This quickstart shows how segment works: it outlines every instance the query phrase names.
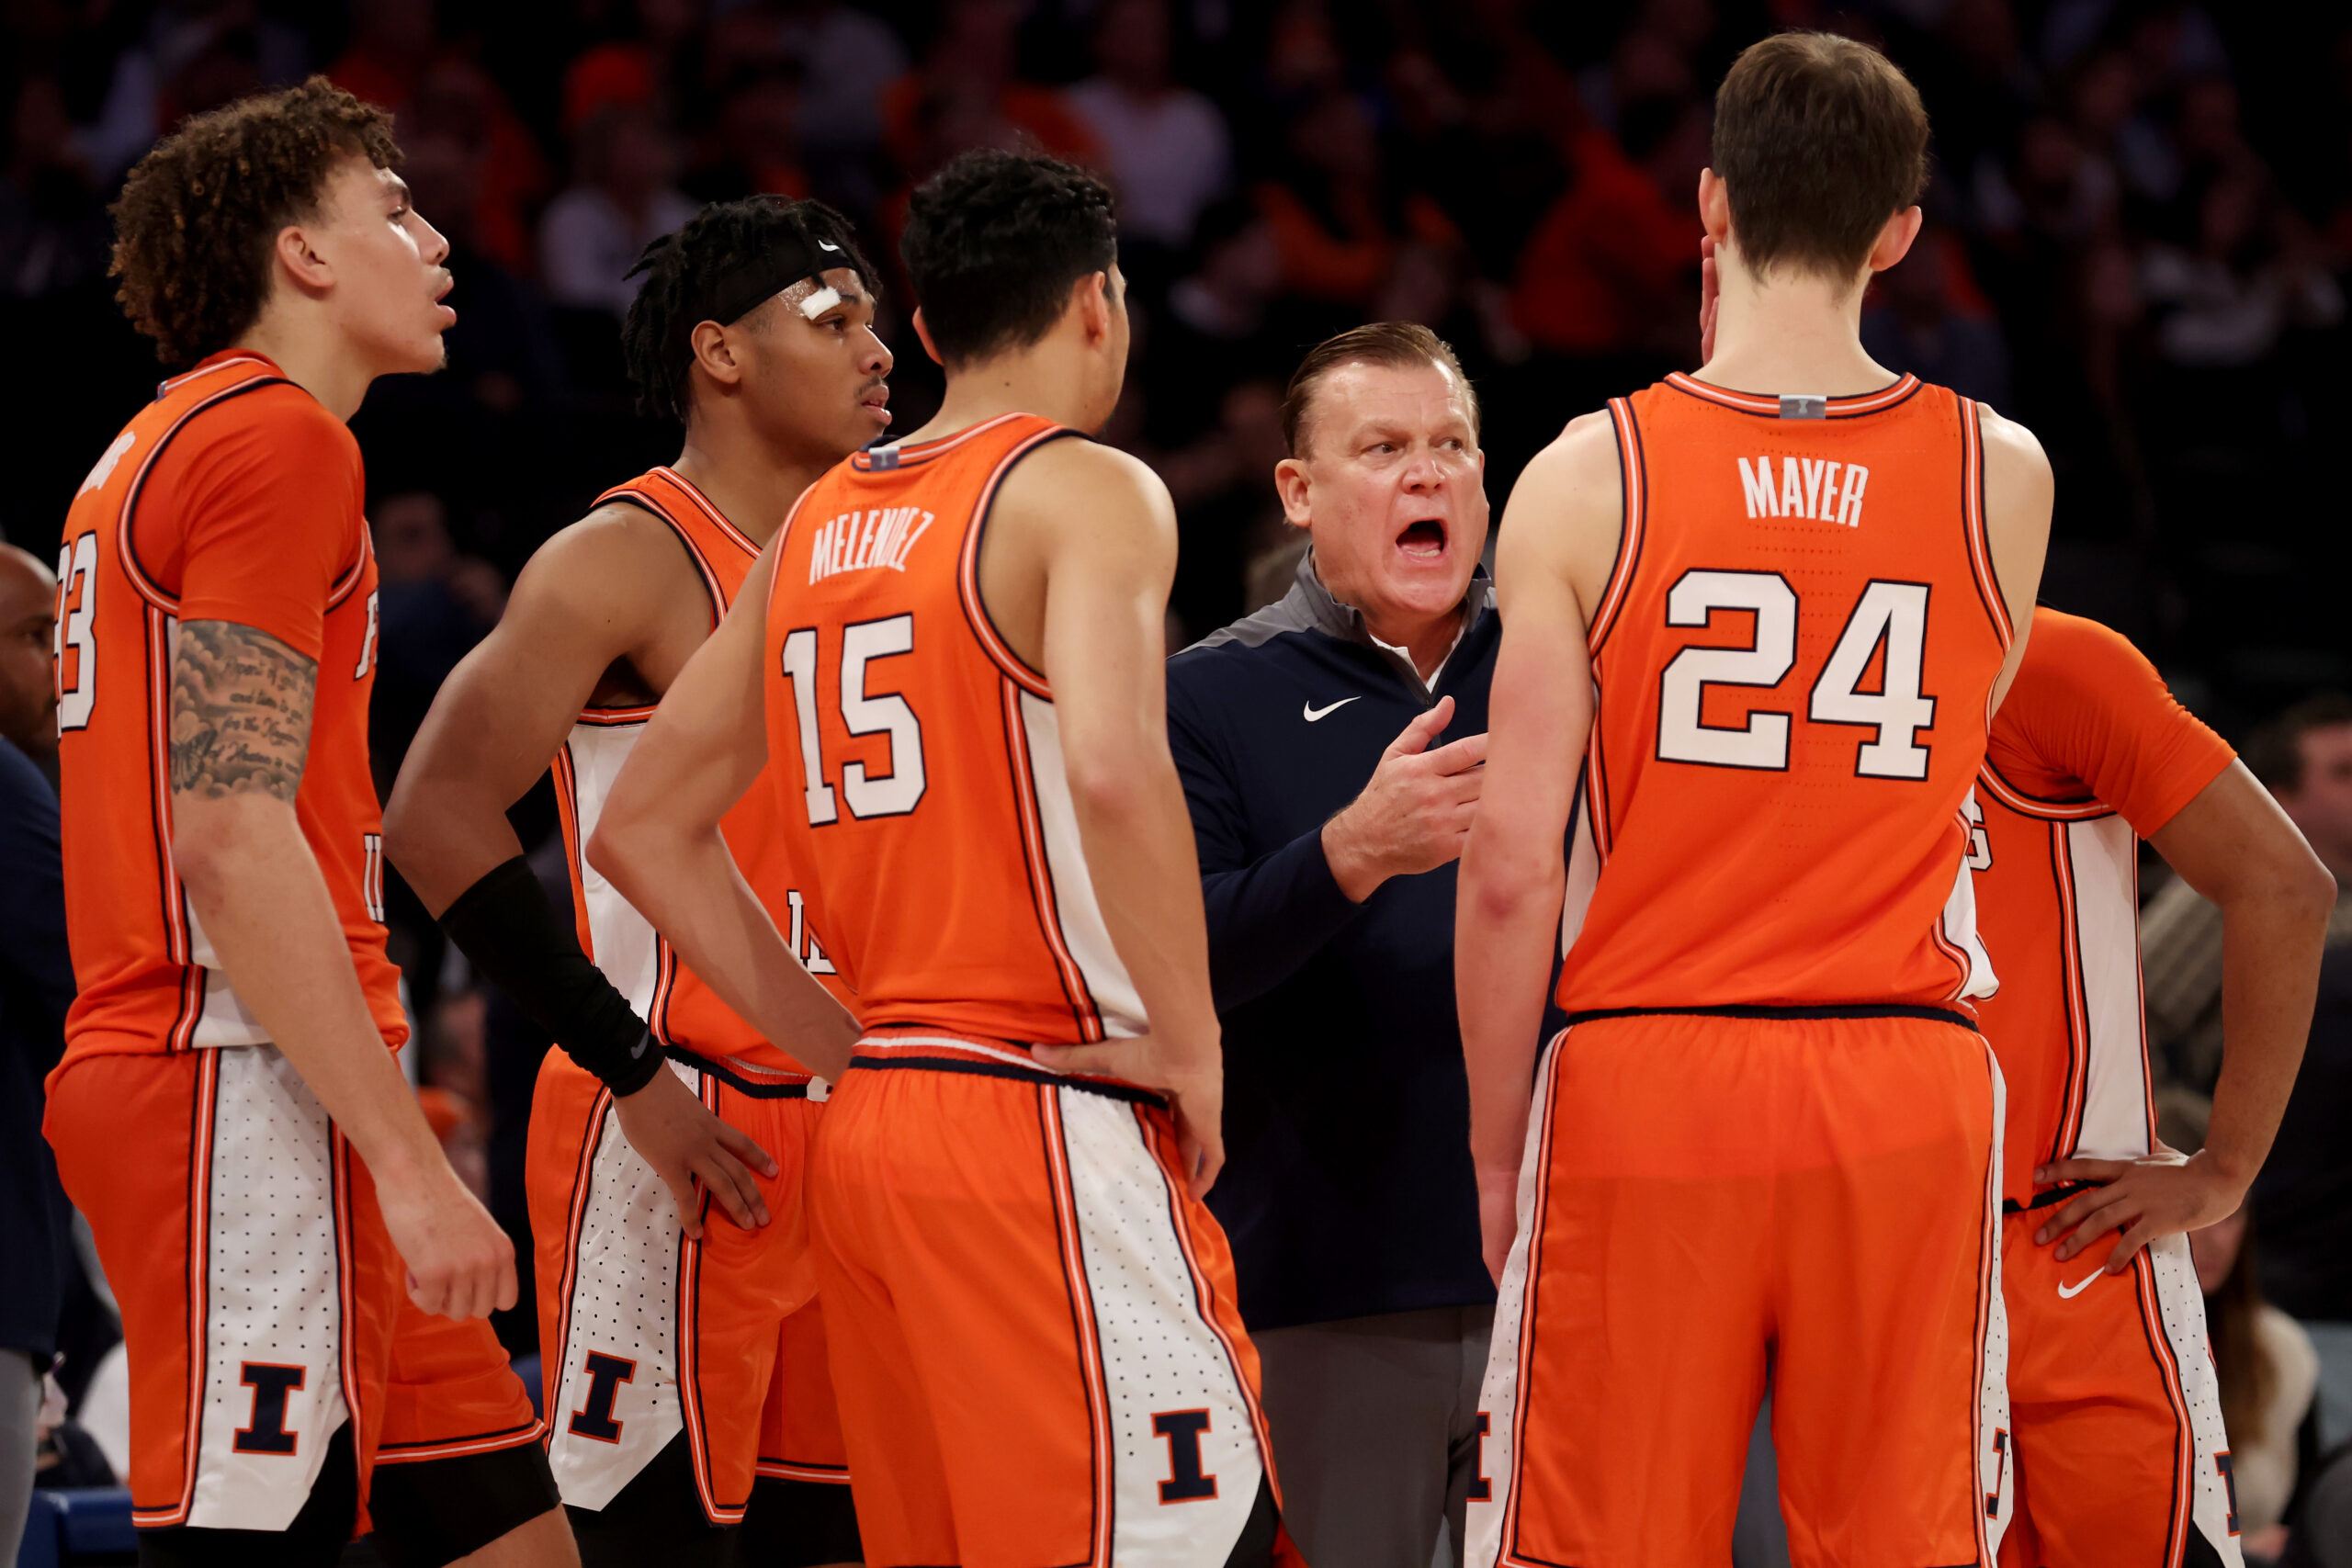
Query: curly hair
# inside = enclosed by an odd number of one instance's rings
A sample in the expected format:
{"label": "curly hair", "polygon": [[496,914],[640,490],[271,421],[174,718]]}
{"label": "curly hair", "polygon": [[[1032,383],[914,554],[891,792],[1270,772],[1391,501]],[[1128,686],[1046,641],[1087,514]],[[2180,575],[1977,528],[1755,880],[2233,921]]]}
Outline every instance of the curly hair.
{"label": "curly hair", "polygon": [[285,224],[315,212],[331,171],[340,158],[360,154],[381,169],[400,163],[390,114],[314,75],[299,86],[256,95],[188,119],[139,160],[111,210],[117,232],[109,273],[121,280],[116,295],[134,327],[156,341],[158,357],[169,366],[192,363],[233,344],[256,320],[271,288],[273,243]]}
{"label": "curly hair", "polygon": [[636,268],[646,276],[627,314],[622,335],[623,356],[640,413],[684,424],[690,412],[693,329],[720,308],[717,295],[766,254],[778,251],[816,263],[821,245],[842,253],[871,297],[880,292],[875,270],[857,244],[853,225],[840,212],[821,202],[763,196],[707,206],[676,232],[650,244]]}
{"label": "curly hair", "polygon": [[1067,308],[1072,285],[1093,272],[1109,272],[1117,255],[1113,196],[1103,182],[1076,165],[1041,154],[984,150],[962,153],[912,193],[900,251],[933,342],[951,367],[1033,344],[1045,336]]}

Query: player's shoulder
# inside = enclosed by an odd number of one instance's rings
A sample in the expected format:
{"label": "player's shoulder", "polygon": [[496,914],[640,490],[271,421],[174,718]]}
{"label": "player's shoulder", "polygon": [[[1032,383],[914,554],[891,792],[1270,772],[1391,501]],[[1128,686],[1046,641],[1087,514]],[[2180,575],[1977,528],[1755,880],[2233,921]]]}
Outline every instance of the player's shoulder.
{"label": "player's shoulder", "polygon": [[288,442],[288,453],[322,449],[356,461],[360,446],[348,425],[302,388],[289,381],[273,378],[261,381],[250,391],[215,403],[205,418],[195,421],[189,434],[199,438],[240,433],[273,443]]}
{"label": "player's shoulder", "polygon": [[536,550],[516,581],[516,597],[524,601],[550,597],[576,608],[592,604],[608,606],[661,599],[673,592],[703,593],[700,579],[671,524],[645,507],[620,499],[600,502],[576,521],[557,531]]}
{"label": "player's shoulder", "polygon": [[2061,701],[2096,700],[2102,694],[2162,681],[2151,661],[2122,634],[2097,621],[2041,605],[2033,612],[2026,653],[2010,698],[2023,688],[2030,698],[2042,694]]}
{"label": "player's shoulder", "polygon": [[1089,438],[1080,436],[1047,441],[1030,450],[1003,478],[996,507],[1052,528],[1071,527],[1125,533],[1136,528],[1174,531],[1174,505],[1164,482],[1148,464],[1133,455]]}
{"label": "player's shoulder", "polygon": [[2003,469],[2027,483],[2047,486],[2052,483],[2052,466],[2038,438],[2028,426],[1996,411],[1988,404],[1978,402],[1975,407],[1988,479],[1997,480]]}

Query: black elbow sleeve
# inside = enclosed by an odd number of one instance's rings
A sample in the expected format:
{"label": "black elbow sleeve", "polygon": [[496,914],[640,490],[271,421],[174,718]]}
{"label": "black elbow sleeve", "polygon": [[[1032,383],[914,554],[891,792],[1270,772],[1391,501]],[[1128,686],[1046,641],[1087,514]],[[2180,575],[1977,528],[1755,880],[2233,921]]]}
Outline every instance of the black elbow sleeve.
{"label": "black elbow sleeve", "polygon": [[662,1066],[665,1054],[628,1002],[582,950],[574,931],[562,920],[526,860],[519,855],[491,870],[451,904],[438,923],[481,976],[499,986],[582,1067],[594,1074],[619,1097],[644,1088]]}

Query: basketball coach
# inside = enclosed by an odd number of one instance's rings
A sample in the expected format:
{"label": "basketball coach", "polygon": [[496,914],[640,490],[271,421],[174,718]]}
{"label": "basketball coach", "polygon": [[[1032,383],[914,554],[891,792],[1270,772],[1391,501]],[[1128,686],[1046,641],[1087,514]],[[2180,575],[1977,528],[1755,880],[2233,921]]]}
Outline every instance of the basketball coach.
{"label": "basketball coach", "polygon": [[1310,531],[1311,547],[1286,597],[1180,653],[1169,663],[1169,730],[1196,835],[1226,1055],[1226,1169],[1208,1198],[1236,1251],[1242,1314],[1263,1360],[1263,1395],[1290,1532],[1317,1568],[1429,1568],[1442,1523],[1458,1563],[1464,1501],[1482,1483],[1478,1399],[1495,1296],[1482,1259],[1452,971],[1455,866],[1477,805],[1498,626],[1482,556],[1488,523],[1476,396],[1448,346],[1419,325],[1386,322],[1352,329],[1310,350],[1291,380],[1283,411],[1287,457],[1274,475],[1288,523]]}

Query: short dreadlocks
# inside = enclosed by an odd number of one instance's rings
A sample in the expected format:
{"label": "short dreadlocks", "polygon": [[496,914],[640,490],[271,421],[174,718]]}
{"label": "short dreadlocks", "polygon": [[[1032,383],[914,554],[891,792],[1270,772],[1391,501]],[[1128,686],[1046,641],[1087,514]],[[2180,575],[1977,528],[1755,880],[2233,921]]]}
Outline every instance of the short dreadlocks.
{"label": "short dreadlocks", "polygon": [[[843,265],[854,270],[871,297],[880,291],[875,269],[857,245],[854,226],[840,212],[821,202],[763,196],[707,206],[675,233],[652,243],[634,270],[646,276],[627,314],[621,346],[640,413],[684,424],[690,412],[693,329],[718,310],[719,298],[770,253],[808,257],[811,272]],[[839,253],[840,261],[825,259],[827,251]]]}
{"label": "short dreadlocks", "polygon": [[159,358],[168,365],[188,365],[233,344],[256,321],[271,288],[273,243],[284,225],[315,214],[331,171],[339,159],[358,154],[381,169],[400,163],[391,115],[315,75],[298,86],[254,96],[190,118],[150,151],[133,168],[112,210],[117,234],[109,273],[120,280],[117,297],[135,328],[155,340]]}

